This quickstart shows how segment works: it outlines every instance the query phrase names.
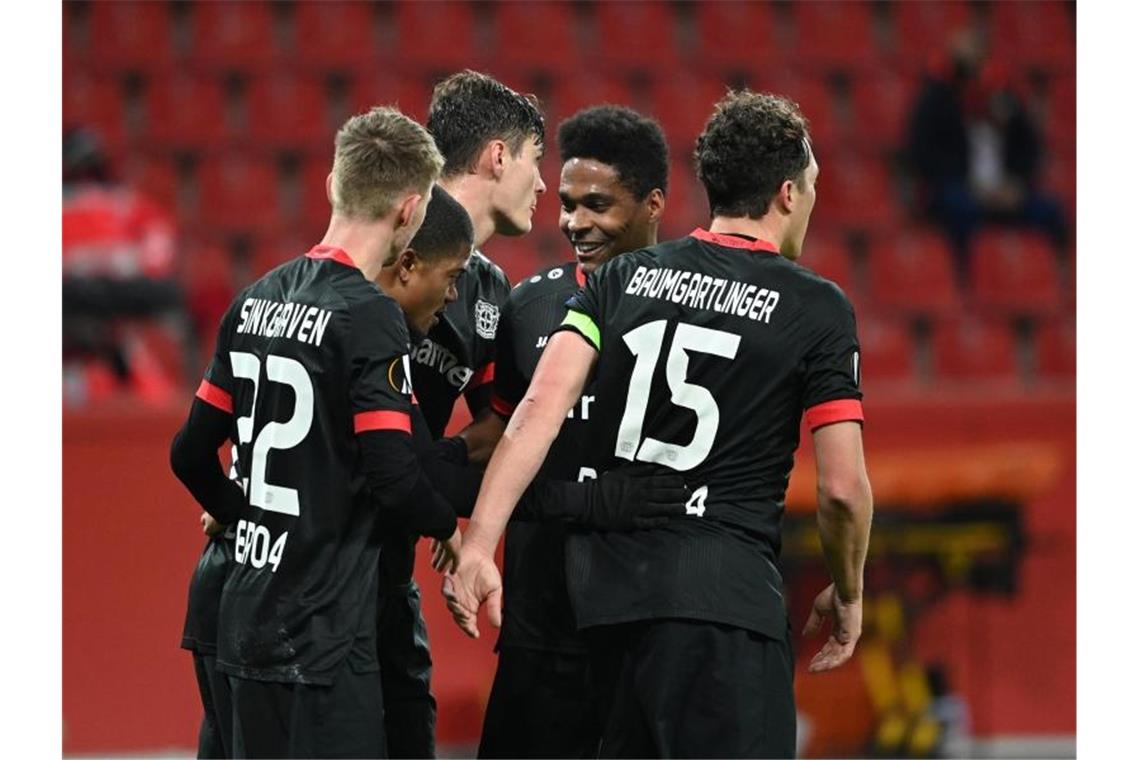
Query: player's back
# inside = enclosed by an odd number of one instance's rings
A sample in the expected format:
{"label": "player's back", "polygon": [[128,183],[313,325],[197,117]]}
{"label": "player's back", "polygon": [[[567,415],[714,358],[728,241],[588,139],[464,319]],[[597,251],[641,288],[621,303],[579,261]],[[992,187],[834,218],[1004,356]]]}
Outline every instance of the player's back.
{"label": "player's back", "polygon": [[408,338],[399,307],[361,274],[342,250],[318,248],[271,271],[239,295],[224,319],[214,364],[232,372],[234,432],[247,504],[236,527],[234,562],[221,599],[218,664],[232,674],[261,679],[327,683],[363,631],[374,624],[378,543],[375,506],[369,502],[358,467],[359,451],[354,434],[369,415],[400,414],[399,392],[411,393],[406,381]]}
{"label": "player's back", "polygon": [[[770,246],[741,237],[699,232],[689,237],[622,256],[601,268],[578,299],[599,329],[601,353],[597,370],[597,412],[591,449],[597,453],[599,472],[631,462],[654,462],[684,473],[693,494],[685,517],[659,529],[623,534],[585,534],[571,539],[570,576],[580,622],[617,622],[643,616],[694,616],[752,628],[774,636],[782,635],[783,612],[777,561],[783,501],[798,441],[801,412],[824,403],[858,403],[857,347],[852,309],[838,287],[778,255]],[[602,579],[610,575],[619,588],[615,594],[603,588]]]}

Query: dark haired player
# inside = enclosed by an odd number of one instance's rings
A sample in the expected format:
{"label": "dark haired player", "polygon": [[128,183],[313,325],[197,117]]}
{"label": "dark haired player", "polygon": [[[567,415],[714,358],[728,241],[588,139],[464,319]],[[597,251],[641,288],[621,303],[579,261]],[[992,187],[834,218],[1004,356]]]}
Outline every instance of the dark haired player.
{"label": "dark haired player", "polygon": [[[234,556],[222,591],[218,616],[217,668],[229,676],[233,705],[233,755],[237,757],[384,756],[380,675],[377,661],[375,604],[378,592],[379,537],[392,523],[445,540],[456,549],[459,537],[454,510],[432,487],[419,466],[410,441],[411,395],[408,333],[398,305],[374,284],[384,265],[399,256],[422,223],[431,189],[444,163],[425,129],[393,109],[377,108],[348,120],[337,133],[335,160],[327,185],[333,211],[324,239],[308,253],[273,270],[241,292],[222,319],[215,353],[186,422],[171,444],[171,468],[216,522],[235,526]],[[227,439],[237,447],[238,483],[226,477],[218,464],[217,449]]]}
{"label": "dark haired player", "polygon": [[[626,252],[656,244],[658,224],[664,210],[668,175],[668,150],[659,125],[628,108],[601,106],[580,111],[559,126],[561,227],[575,253],[575,261],[542,270],[515,287],[503,311],[497,351],[494,409],[508,419],[525,392],[549,335],[565,318],[566,302],[602,263]],[[528,522],[513,520],[507,529],[504,559],[504,618],[498,644],[498,665],[484,721],[478,757],[586,757],[596,751],[600,730],[592,699],[586,645],[576,629],[566,590],[564,547],[567,527],[564,522]],[[596,476],[586,457],[588,424],[596,412],[597,388],[589,384],[563,426],[538,474],[540,478],[579,482]]]}
{"label": "dark haired player", "polygon": [[683,473],[693,492],[685,518],[631,533],[574,532],[567,542],[567,579],[577,622],[587,635],[605,721],[600,756],[793,757],[795,750],[793,660],[777,562],[783,503],[803,416],[812,430],[817,465],[821,543],[834,582],[816,597],[806,633],[832,620],[832,634],[809,666],[812,671],[832,669],[850,658],[861,631],[863,566],[870,530],[871,496],[863,462],[857,337],[852,307],[838,287],[797,265],[814,201],[818,170],[805,121],[794,104],[780,97],[743,91],[728,94],[717,106],[698,142],[695,159],[713,211],[711,224],[686,238],[623,255],[601,267],[572,299],[562,330],[551,337],[529,387],[493,457],[462,547],[458,572],[445,580],[445,596],[459,625],[475,635],[477,607],[490,599],[492,620],[497,619],[500,581],[492,553],[521,490],[540,467],[561,424],[593,373],[599,393],[591,440],[599,472],[649,461]]}
{"label": "dark haired player", "polygon": [[[433,438],[441,438],[461,393],[476,421],[495,418],[489,404],[495,368],[495,339],[510,285],[502,270],[480,251],[495,234],[515,236],[529,232],[538,195],[546,191],[537,166],[542,156],[545,131],[543,118],[533,98],[518,93],[493,78],[470,70],[450,75],[434,88],[426,125],[445,161],[439,184],[466,209],[474,229],[474,253],[456,284],[457,298],[448,304],[425,336],[421,336],[411,352],[412,380],[420,408]],[[385,648],[385,703],[390,755],[394,757],[435,757],[436,703],[430,692],[431,661],[418,586],[413,579],[415,538],[394,536],[387,538],[381,558],[381,637]],[[460,438],[451,440],[453,459],[465,463],[467,442]]]}

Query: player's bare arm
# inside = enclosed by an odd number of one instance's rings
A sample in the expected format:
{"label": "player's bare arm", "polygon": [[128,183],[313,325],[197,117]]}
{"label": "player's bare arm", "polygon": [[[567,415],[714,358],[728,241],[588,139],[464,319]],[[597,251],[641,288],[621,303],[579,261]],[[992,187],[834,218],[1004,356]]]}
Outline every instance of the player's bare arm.
{"label": "player's bare arm", "polygon": [[833,582],[816,597],[804,633],[814,636],[828,619],[833,627],[828,640],[809,665],[809,672],[819,672],[837,668],[851,658],[861,633],[862,619],[863,571],[866,557],[873,512],[872,495],[865,467],[860,423],[841,422],[817,428],[813,433],[817,469],[818,523],[826,562]]}
{"label": "player's bare arm", "polygon": [[537,472],[569,411],[581,395],[597,358],[595,347],[578,335],[560,332],[551,337],[526,394],[512,418],[489,464],[460,553],[459,570],[445,580],[445,595],[458,624],[469,636],[478,637],[476,614],[484,602],[489,602],[489,614],[494,625],[500,620],[501,582],[493,558],[494,551],[518,500]]}

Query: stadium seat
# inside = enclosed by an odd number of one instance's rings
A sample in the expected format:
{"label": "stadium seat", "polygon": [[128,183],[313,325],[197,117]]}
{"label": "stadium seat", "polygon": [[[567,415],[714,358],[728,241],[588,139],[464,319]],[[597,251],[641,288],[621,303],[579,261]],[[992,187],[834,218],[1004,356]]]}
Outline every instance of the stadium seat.
{"label": "stadium seat", "polygon": [[396,56],[399,61],[419,67],[426,73],[441,73],[469,68],[481,70],[492,57],[476,47],[475,40],[476,11],[470,3],[455,0],[427,3],[416,0],[399,0],[395,6],[396,37],[397,43]]}
{"label": "stadium seat", "polygon": [[954,380],[1014,380],[1017,374],[1017,360],[1012,330],[1002,321],[989,322],[975,319],[965,318],[957,321],[947,321],[937,325],[932,336],[932,362],[935,376],[941,379]]}
{"label": "stadium seat", "polygon": [[398,107],[400,111],[422,123],[426,121],[433,85],[431,81],[426,78],[407,76],[395,76],[388,72],[363,72],[352,81],[349,92],[350,107],[353,113],[360,113],[378,105],[385,105]]}
{"label": "stadium seat", "polygon": [[666,198],[666,206],[660,230],[660,239],[665,240],[687,235],[696,227],[708,227],[710,219],[707,198],[704,188],[699,181],[692,163],[691,150],[687,153],[673,152],[669,172],[669,186]]}
{"label": "stadium seat", "polygon": [[1036,356],[1035,366],[1036,374],[1046,378],[1075,380],[1077,364],[1076,347],[1076,326],[1070,317],[1049,321],[1041,325],[1037,333],[1035,342]]}
{"label": "stadium seat", "polygon": [[300,212],[302,221],[310,227],[317,227],[328,222],[331,209],[327,196],[325,183],[332,166],[332,152],[331,147],[328,156],[311,157],[302,167],[299,178]]}
{"label": "stadium seat", "polygon": [[1048,148],[1055,152],[1071,155],[1075,155],[1077,105],[1076,76],[1072,71],[1052,78],[1049,87],[1045,111],[1040,118],[1044,129]]}
{"label": "stadium seat", "polygon": [[281,184],[274,164],[269,161],[260,161],[249,158],[246,152],[222,155],[205,160],[198,174],[198,221],[209,229],[254,232],[274,226],[279,220],[280,202],[279,197]]}
{"label": "stadium seat", "polygon": [[880,57],[872,27],[871,3],[859,1],[822,0],[815,2],[805,2],[790,4],[791,15],[795,29],[795,51],[797,60],[810,66],[847,69],[867,67],[877,62]]}
{"label": "stadium seat", "polygon": [[[614,0],[609,2],[590,4],[596,47],[592,54],[605,63],[607,68],[625,71],[638,69],[659,72],[673,72],[680,66],[677,52],[676,23],[672,4],[658,2],[643,2],[631,0]],[[636,30],[638,44],[630,44],[630,30]]]}
{"label": "stadium seat", "polygon": [[127,182],[167,211],[173,213],[179,211],[179,182],[178,173],[173,161],[165,151],[148,155],[136,151],[130,153],[123,168],[123,176]]}
{"label": "stadium seat", "polygon": [[195,58],[202,63],[219,68],[255,68],[271,64],[278,56],[275,31],[276,25],[274,4],[263,0],[246,0],[241,2],[210,2],[196,3],[191,6],[192,47]]}
{"label": "stadium seat", "polygon": [[1045,0],[1031,3],[1012,3],[1000,2],[991,4],[990,40],[1000,41],[1001,48],[1008,59],[1019,62],[1022,66],[1036,66],[1071,71],[1075,69],[1076,63],[1075,28],[1075,4],[1062,2],[1058,0]]}
{"label": "stadium seat", "polygon": [[164,147],[215,149],[233,133],[227,118],[223,84],[219,78],[187,74],[180,74],[169,77],[155,78],[148,80],[144,96],[145,114],[144,136],[146,140]]}
{"label": "stadium seat", "polygon": [[863,145],[879,150],[892,150],[903,144],[905,137],[906,123],[916,96],[916,80],[889,68],[873,70],[853,79],[851,94],[855,137]]}
{"label": "stadium seat", "polygon": [[816,230],[810,230],[805,243],[801,258],[797,263],[838,285],[852,302],[857,300],[854,272],[849,249],[842,239],[829,235],[825,236],[816,234]]}
{"label": "stadium seat", "polygon": [[1067,216],[1070,220],[1075,219],[1076,209],[1076,196],[1077,184],[1075,150],[1071,150],[1068,155],[1055,153],[1045,158],[1043,186],[1047,191],[1057,194],[1063,199]]}
{"label": "stadium seat", "polygon": [[[522,237],[511,237],[500,235],[493,237],[486,247],[485,254],[504,271],[512,285],[517,284],[523,278],[528,277],[538,270],[555,262],[539,254],[537,236],[534,232]],[[557,261],[569,260],[573,254],[564,242],[561,250],[566,255],[557,257]]]}
{"label": "stadium seat", "polygon": [[122,88],[116,75],[97,75],[82,70],[67,73],[63,90],[62,116],[64,129],[85,126],[95,129],[106,142],[112,145],[122,145],[126,129]]}
{"label": "stadium seat", "polygon": [[595,105],[608,104],[623,105],[643,110],[635,99],[634,94],[621,77],[611,76],[590,76],[584,72],[579,76],[573,76],[561,79],[552,92],[549,102],[542,103],[548,134],[548,154],[554,146],[553,136],[560,123],[581,109]]}
{"label": "stadium seat", "polygon": [[862,160],[849,152],[833,154],[825,152],[821,149],[817,159],[820,165],[817,202],[813,214],[849,228],[873,232],[897,228],[901,217],[896,190],[885,163],[879,159]]}
{"label": "stadium seat", "polygon": [[1011,230],[984,230],[973,240],[971,264],[972,291],[980,306],[990,311],[1007,314],[1043,316],[1055,313],[1061,309],[1062,298],[1055,253],[1048,239],[1036,233]]}
{"label": "stadium seat", "polygon": [[316,244],[317,240],[307,240],[298,234],[285,234],[259,237],[252,246],[251,277],[260,277],[272,269],[293,259],[304,254]]}
{"label": "stadium seat", "polygon": [[365,70],[376,66],[378,45],[376,19],[373,4],[346,0],[325,0],[321,2],[300,2],[293,5],[293,34],[295,58],[308,68],[319,71],[336,70],[342,71]]}
{"label": "stadium seat", "polygon": [[330,120],[325,97],[324,82],[316,75],[292,75],[285,72],[279,72],[268,76],[250,79],[246,91],[246,122],[245,135],[254,145],[331,147],[335,127]]}
{"label": "stadium seat", "polygon": [[803,115],[807,118],[815,152],[821,161],[834,153],[848,152],[847,146],[842,146],[842,150],[837,150],[841,125],[833,92],[824,76],[797,75],[784,71],[764,78],[763,88],[789,98],[798,104]]}
{"label": "stadium seat", "polygon": [[942,235],[928,230],[909,230],[886,239],[872,242],[868,259],[868,305],[878,311],[885,313],[904,313],[939,318],[959,312],[959,298],[954,282],[952,255],[948,244]]}
{"label": "stadium seat", "polygon": [[896,0],[891,5],[894,46],[899,57],[908,68],[919,68],[926,64],[932,54],[941,53],[945,48],[949,36],[956,30],[971,22],[971,10],[966,0],[940,0],[936,2],[916,2],[909,0]]}
{"label": "stadium seat", "polygon": [[678,155],[691,153],[695,146],[695,142],[712,112],[714,104],[726,94],[728,88],[720,78],[687,73],[668,80],[660,79],[655,81],[649,91],[649,113],[658,120],[664,130],[672,150]]}
{"label": "stadium seat", "polygon": [[175,49],[171,13],[172,3],[133,0],[126,2],[97,2],[89,4],[89,27],[90,57],[93,64],[121,69],[127,68],[152,71],[169,69],[173,64]]}
{"label": "stadium seat", "polygon": [[915,348],[905,321],[899,320],[886,320],[872,317],[863,318],[857,309],[861,383],[884,381],[901,381],[914,380],[916,376]]}
{"label": "stadium seat", "polygon": [[691,64],[707,73],[718,74],[728,71],[752,71],[762,73],[774,62],[779,60],[782,51],[776,34],[774,12],[768,3],[754,2],[730,2],[726,0],[711,0],[694,4],[696,28],[694,57]]}
{"label": "stadium seat", "polygon": [[569,74],[583,67],[578,53],[580,49],[577,18],[572,3],[565,0],[549,0],[535,3],[494,2],[492,17],[497,62],[500,66],[527,71],[541,70],[558,74]]}

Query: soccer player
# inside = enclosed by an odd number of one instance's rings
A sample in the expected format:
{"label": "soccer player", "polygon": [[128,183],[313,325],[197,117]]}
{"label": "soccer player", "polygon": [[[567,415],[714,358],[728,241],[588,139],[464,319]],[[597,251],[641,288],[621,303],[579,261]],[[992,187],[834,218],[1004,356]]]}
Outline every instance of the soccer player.
{"label": "soccer player", "polygon": [[716,107],[697,143],[696,163],[711,205],[711,225],[684,238],[620,256],[597,270],[571,301],[562,329],[551,337],[525,396],[492,458],[460,554],[458,572],[444,580],[445,595],[458,624],[475,636],[477,608],[487,600],[492,624],[500,621],[501,582],[492,554],[518,496],[537,470],[593,371],[598,395],[591,439],[599,472],[645,461],[684,473],[693,493],[685,517],[651,529],[626,533],[576,532],[567,539],[567,574],[572,607],[588,639],[604,720],[600,756],[792,757],[795,750],[793,656],[777,561],[784,497],[803,416],[811,429],[817,464],[821,542],[833,582],[816,597],[805,633],[813,633],[830,619],[832,634],[809,665],[812,672],[837,667],[850,658],[861,631],[863,567],[870,530],[871,496],[862,455],[858,344],[852,307],[838,287],[797,265],[815,199],[818,170],[804,116],[785,98],[746,91],[729,93]]}
{"label": "soccer player", "polygon": [[[664,210],[668,176],[668,149],[659,125],[628,108],[601,105],[581,111],[559,126],[558,142],[562,168],[558,191],[561,203],[560,226],[577,260],[548,268],[521,282],[512,292],[501,316],[493,408],[508,419],[525,392],[549,335],[564,320],[567,300],[601,264],[622,253],[656,244],[658,225]],[[586,644],[576,629],[566,587],[564,547],[567,523],[512,520],[506,532],[503,627],[498,640],[498,665],[484,721],[478,757],[586,757],[596,752],[600,731],[591,692]],[[595,477],[587,457],[587,428],[596,411],[597,391],[590,383],[562,427],[538,473],[538,477],[574,482]]]}
{"label": "soccer player", "polygon": [[[426,129],[391,108],[377,108],[348,120],[337,133],[334,164],[326,186],[333,210],[326,236],[309,253],[280,266],[241,292],[223,317],[214,356],[183,428],[172,443],[171,462],[174,471],[216,523],[235,526],[234,556],[220,599],[216,667],[229,676],[233,703],[233,755],[237,757],[377,757],[385,754],[376,631],[380,536],[393,523],[444,540],[453,552],[460,541],[454,512],[426,480],[410,444],[410,339],[400,307],[374,284],[384,266],[397,261],[420,226],[443,160]],[[238,483],[226,477],[219,465],[216,450],[228,438],[237,448]]]}
{"label": "soccer player", "polygon": [[[438,321],[416,345],[411,354],[413,387],[433,438],[441,438],[461,393],[474,419],[498,421],[490,407],[496,337],[501,310],[511,289],[505,274],[480,250],[496,234],[515,236],[529,232],[538,196],[546,189],[539,172],[545,134],[543,118],[533,98],[518,93],[489,76],[471,70],[451,75],[434,88],[426,124],[446,162],[439,184],[465,208],[473,224],[475,250],[457,285],[457,298],[443,309]],[[382,554],[380,614],[386,719],[391,756],[421,758],[435,756],[436,703],[430,692],[431,660],[418,586],[413,579],[415,538],[393,534],[386,539]],[[456,462],[465,463],[466,439],[454,439]]]}

